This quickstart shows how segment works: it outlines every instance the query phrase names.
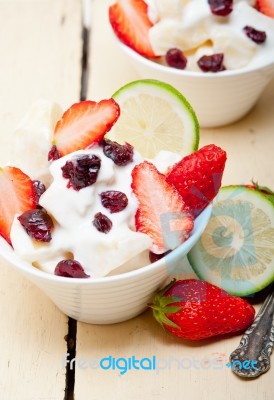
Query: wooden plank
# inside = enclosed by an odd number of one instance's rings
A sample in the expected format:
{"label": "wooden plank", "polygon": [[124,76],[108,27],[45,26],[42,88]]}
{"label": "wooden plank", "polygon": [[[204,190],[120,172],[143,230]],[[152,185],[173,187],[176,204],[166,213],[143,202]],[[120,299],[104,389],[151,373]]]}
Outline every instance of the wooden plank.
{"label": "wooden plank", "polygon": [[[12,132],[31,104],[41,98],[57,101],[64,108],[79,99],[81,70],[81,2],[73,0],[51,0],[29,1],[1,0],[0,5],[0,52],[1,56],[0,93],[0,166],[8,161],[9,142]],[[67,317],[56,308],[46,296],[1,259],[0,278],[0,312],[1,318],[0,337],[1,343],[0,372],[0,398],[7,400],[21,399],[26,400],[59,400],[64,398],[65,380],[65,371],[62,365],[63,354],[67,352],[64,337],[67,333]]]}
{"label": "wooden plank", "polygon": [[114,1],[108,0],[103,0],[101,1],[93,0],[94,3],[91,21],[91,27],[92,39],[90,42],[90,56],[89,81],[88,90],[89,98],[97,100],[110,97],[118,88],[134,79],[138,79],[138,77],[133,69],[129,66],[127,58],[125,56],[116,45],[108,21],[108,6]]}
{"label": "wooden plank", "polygon": [[[101,326],[78,323],[77,344],[77,358],[90,359],[90,366],[85,368],[76,362],[76,376],[75,399],[80,400],[88,396],[90,400],[101,398],[136,400],[141,398],[145,400],[185,397],[195,400],[238,400],[247,399],[256,400],[260,398],[267,400],[273,399],[274,391],[271,371],[256,380],[244,381],[237,378],[225,365],[228,361],[230,353],[238,346],[240,335],[229,338],[208,341],[203,344],[197,343],[188,343],[174,339],[163,332],[152,318],[151,312],[147,311],[142,315],[129,321],[115,325]],[[233,125],[217,129],[201,130],[201,145],[214,142],[228,151],[228,163],[224,178],[224,184],[246,182],[253,178],[274,188],[274,176],[268,172],[272,170],[273,160],[272,151],[274,144],[273,128],[274,120],[273,106],[274,102],[274,80],[265,91],[260,101],[247,117]],[[90,67],[89,98],[100,99],[108,97],[122,85],[139,77],[114,43],[107,21],[107,11],[110,0],[96,0],[94,6],[92,32]],[[136,356],[136,358],[151,357],[157,357],[158,365],[164,369],[157,371],[140,371],[132,369],[121,376],[118,369],[102,370],[98,365],[98,360],[111,356],[115,358]]]}

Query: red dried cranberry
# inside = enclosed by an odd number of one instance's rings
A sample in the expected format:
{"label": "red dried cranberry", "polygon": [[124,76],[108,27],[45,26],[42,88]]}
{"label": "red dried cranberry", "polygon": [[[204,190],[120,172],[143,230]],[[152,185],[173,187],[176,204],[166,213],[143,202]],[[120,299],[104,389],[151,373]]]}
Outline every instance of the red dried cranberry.
{"label": "red dried cranberry", "polygon": [[87,278],[91,275],[87,275],[79,262],[75,260],[62,260],[56,265],[55,269],[54,274],[60,276],[72,278]]}
{"label": "red dried cranberry", "polygon": [[105,155],[105,156],[113,160],[114,163],[119,166],[124,166],[131,162],[132,162],[133,158],[133,146],[127,143],[125,143],[125,145],[118,144],[117,142],[109,140],[110,139],[105,139],[102,141],[103,151]]}
{"label": "red dried cranberry", "polygon": [[124,210],[128,203],[128,199],[126,195],[120,191],[116,191],[112,190],[113,191],[107,191],[100,193],[102,205],[106,208],[112,213],[116,213],[121,211]]}
{"label": "red dried cranberry", "polygon": [[230,14],[232,12],[233,8],[233,0],[208,0],[208,3],[210,7],[211,13],[218,16],[226,16]]}
{"label": "red dried cranberry", "polygon": [[103,233],[107,233],[111,230],[112,226],[112,221],[105,215],[100,212],[97,212],[94,217],[93,224],[98,231]]}
{"label": "red dried cranberry", "polygon": [[171,67],[179,69],[185,69],[185,68],[187,64],[187,60],[183,53],[180,49],[174,48],[168,50],[165,57],[167,64]]}
{"label": "red dried cranberry", "polygon": [[47,242],[51,241],[51,232],[54,226],[53,222],[51,218],[44,209],[34,209],[32,210],[28,210],[18,217],[18,219],[25,230],[29,236],[38,241]]}
{"label": "red dried cranberry", "polygon": [[63,173],[63,177],[69,180],[68,187],[72,187],[77,191],[81,189],[91,185],[96,182],[98,173],[101,166],[101,161],[99,157],[95,155],[89,154],[91,155],[86,155],[78,156],[69,161],[67,161],[65,165],[61,168]]}
{"label": "red dried cranberry", "polygon": [[151,263],[155,262],[159,260],[164,257],[172,251],[170,250],[166,252],[161,254],[156,254],[150,251],[149,254],[149,258]]}
{"label": "red dried cranberry", "polygon": [[48,161],[53,161],[58,159],[62,156],[61,155],[56,146],[54,144],[48,154]]}
{"label": "red dried cranberry", "polygon": [[209,55],[205,55],[200,58],[197,63],[200,68],[203,72],[218,72],[226,70],[223,64],[223,60],[224,56],[223,53],[215,53],[217,54]]}
{"label": "red dried cranberry", "polygon": [[243,29],[247,36],[248,37],[253,41],[258,44],[264,43],[266,39],[266,33],[263,31],[256,30],[256,29],[250,26],[245,26]]}
{"label": "red dried cranberry", "polygon": [[46,190],[45,186],[42,182],[38,180],[34,180],[33,182],[33,186],[35,191],[36,207],[39,208],[41,208],[40,204],[39,206],[39,201],[41,196],[45,191]]}

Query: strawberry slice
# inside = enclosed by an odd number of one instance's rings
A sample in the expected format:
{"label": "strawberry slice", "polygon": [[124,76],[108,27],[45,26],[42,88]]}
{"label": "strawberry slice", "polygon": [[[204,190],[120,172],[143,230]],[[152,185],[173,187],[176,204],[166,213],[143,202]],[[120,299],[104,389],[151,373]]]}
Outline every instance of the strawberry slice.
{"label": "strawberry slice", "polygon": [[132,189],[138,201],[138,209],[135,218],[136,230],[149,235],[153,243],[151,250],[154,253],[159,254],[176,247],[188,238],[193,227],[193,218],[186,208],[183,200],[177,191],[170,185],[166,181],[165,176],[158,171],[154,165],[146,161],[135,166],[132,172]]}
{"label": "strawberry slice", "polygon": [[107,100],[103,100],[98,103],[93,101],[84,101],[74,104],[64,113],[62,117],[57,123],[55,127],[53,139],[53,144],[61,157],[75,151],[84,149],[89,146],[100,141],[103,137],[111,128],[118,118],[120,114],[120,109],[118,104],[112,98]]}
{"label": "strawberry slice", "polygon": [[274,0],[257,0],[257,1],[256,5],[258,10],[262,13],[272,18],[274,18]]}
{"label": "strawberry slice", "polygon": [[156,57],[149,40],[149,30],[153,25],[148,16],[148,5],[142,0],[119,0],[109,8],[109,19],[115,34],[123,43],[142,55],[149,58],[156,58]]}
{"label": "strawberry slice", "polygon": [[25,212],[36,207],[36,195],[34,186],[32,180],[18,168],[6,166],[8,167],[0,168],[0,233],[11,245],[10,235],[11,227],[16,214],[20,215]]}
{"label": "strawberry slice", "polygon": [[175,187],[181,195],[184,201],[191,211],[194,216],[196,216],[212,201],[218,192],[221,185],[221,182],[226,160],[226,152],[220,148],[212,144],[203,147],[197,151],[185,157],[175,165],[173,167],[167,174],[167,182]]}

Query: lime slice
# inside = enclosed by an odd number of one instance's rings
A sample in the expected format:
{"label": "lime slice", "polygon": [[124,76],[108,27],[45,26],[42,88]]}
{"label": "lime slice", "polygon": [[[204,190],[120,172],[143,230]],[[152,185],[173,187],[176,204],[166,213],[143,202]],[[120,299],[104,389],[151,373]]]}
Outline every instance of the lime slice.
{"label": "lime slice", "polygon": [[189,262],[198,276],[202,279],[218,286],[230,293],[239,296],[244,296],[252,294],[264,288],[274,280],[274,206],[269,199],[258,190],[249,189],[243,186],[228,186],[220,189],[217,199],[213,203],[212,214],[207,226],[200,239],[188,255]]}
{"label": "lime slice", "polygon": [[197,150],[199,142],[199,126],[197,118],[191,106],[182,94],[171,85],[155,80],[148,79],[134,81],[120,88],[112,97],[116,100],[120,107],[121,113],[120,117],[107,136],[111,139],[120,143],[127,142],[131,144],[146,158],[154,158],[160,150],[165,150],[178,153],[184,156]]}

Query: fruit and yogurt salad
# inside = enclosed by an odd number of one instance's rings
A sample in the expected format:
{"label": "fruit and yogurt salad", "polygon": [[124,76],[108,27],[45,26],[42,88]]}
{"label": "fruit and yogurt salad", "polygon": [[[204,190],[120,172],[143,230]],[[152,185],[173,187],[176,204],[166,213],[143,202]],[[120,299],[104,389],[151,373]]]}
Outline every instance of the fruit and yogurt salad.
{"label": "fruit and yogurt salad", "polygon": [[[89,278],[103,277],[130,263],[140,267],[143,254],[153,262],[178,246],[191,236],[195,219],[216,195],[219,190],[227,155],[219,146],[208,145],[197,150],[197,122],[194,112],[182,95],[169,85],[154,81],[147,80],[128,85],[116,97],[98,102],[84,101],[74,104],[57,120],[47,138],[38,140],[36,149],[47,148],[46,152],[41,151],[38,159],[26,152],[29,159],[20,163],[22,142],[13,158],[14,163],[0,169],[0,233],[12,247],[19,257],[33,266],[49,273],[68,277]],[[169,151],[159,151],[153,159],[145,159],[134,146],[126,142],[120,143],[106,136],[107,132],[115,132],[114,128],[120,119],[134,115],[137,106],[133,103],[125,115],[125,105],[118,101],[119,96],[127,99],[126,103],[138,100],[137,91],[142,97],[142,103],[149,107],[147,101],[158,102],[166,109],[164,119],[170,120],[169,126],[181,122],[182,136],[193,137],[189,142],[194,151],[185,156]],[[163,132],[164,125],[158,116],[161,134],[156,132],[156,128],[147,135],[155,144],[157,135],[168,138],[168,132]],[[145,94],[147,87],[156,93],[162,93],[162,97]],[[28,165],[27,172],[19,167]],[[148,122],[154,120],[149,113]],[[185,145],[189,153],[188,143],[185,139]],[[176,121],[174,111],[180,120]],[[176,128],[171,134],[177,135]]]}
{"label": "fruit and yogurt salad", "polygon": [[259,66],[273,61],[274,47],[274,7],[273,0],[130,0],[126,2],[120,0],[109,7],[109,19],[115,34],[122,42],[140,54],[154,61],[170,67],[200,72],[219,72],[227,70],[235,70],[247,67]]}
{"label": "fruit and yogurt salad", "polygon": [[74,104],[63,114],[59,107],[42,104],[34,106],[14,134],[12,164],[0,168],[0,233],[20,258],[34,268],[66,278],[92,279],[127,270],[130,264],[136,268],[141,267],[142,254],[153,263],[186,241],[191,235],[195,220],[213,199],[212,215],[203,234],[188,256],[193,269],[201,279],[174,280],[157,292],[149,305],[153,310],[153,315],[166,331],[182,339],[200,340],[229,333],[236,333],[248,328],[254,319],[255,309],[246,300],[239,297],[253,294],[270,284],[274,278],[274,192],[257,184],[220,187],[226,161],[226,152],[213,143],[198,149],[199,139],[198,121],[192,108],[183,95],[170,85],[154,80],[140,80],[129,83],[120,89],[109,99],[98,102],[84,101]]}

